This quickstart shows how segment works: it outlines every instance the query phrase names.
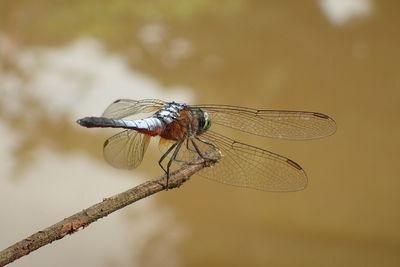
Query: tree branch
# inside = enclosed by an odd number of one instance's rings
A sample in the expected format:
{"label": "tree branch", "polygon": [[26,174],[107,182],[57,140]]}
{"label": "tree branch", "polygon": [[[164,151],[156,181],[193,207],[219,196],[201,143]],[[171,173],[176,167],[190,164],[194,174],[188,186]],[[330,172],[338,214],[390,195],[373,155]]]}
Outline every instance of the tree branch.
{"label": "tree branch", "polygon": [[[91,223],[109,214],[141,199],[149,196],[165,189],[166,174],[156,179],[144,183],[126,191],[105,199],[101,202],[79,212],[67,218],[20,241],[0,252],[0,266],[3,266],[37,249],[54,241],[62,238],[68,234],[72,234],[82,228],[86,227]],[[213,165],[221,156],[218,150],[212,150],[203,154],[210,159],[204,160],[199,157],[184,165],[176,171],[170,174],[169,185],[169,189],[178,187],[185,182],[189,180],[190,176],[204,168]]]}

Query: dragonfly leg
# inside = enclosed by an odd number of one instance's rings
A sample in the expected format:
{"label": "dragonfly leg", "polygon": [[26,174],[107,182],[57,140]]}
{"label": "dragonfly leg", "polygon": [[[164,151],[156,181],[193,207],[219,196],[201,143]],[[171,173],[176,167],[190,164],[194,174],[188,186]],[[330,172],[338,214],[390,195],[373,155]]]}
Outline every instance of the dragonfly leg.
{"label": "dragonfly leg", "polygon": [[[196,151],[200,156],[202,159],[215,161],[215,159],[211,158],[205,156],[201,150],[199,148],[197,144],[196,144],[192,138],[190,138],[190,140],[194,147]],[[204,140],[204,141],[197,137],[195,138],[202,142],[206,144],[214,147],[215,149],[215,146],[211,143]]]}
{"label": "dragonfly leg", "polygon": [[[191,148],[190,146],[190,143],[189,142],[190,138],[188,137],[184,140],[186,140],[186,148],[187,150],[192,152],[194,153],[198,153],[197,150],[193,149],[193,144]],[[182,163],[186,163],[188,162],[184,160],[180,160],[175,158],[174,161],[177,162]]]}
{"label": "dragonfly leg", "polygon": [[182,145],[183,141],[178,141],[180,142],[175,143],[175,149],[172,156],[168,162],[167,165],[167,172],[166,170],[167,175],[166,188],[168,191],[169,181],[169,177],[170,167],[172,163],[175,159]]}
{"label": "dragonfly leg", "polygon": [[192,152],[196,153],[198,151],[195,149],[192,148],[194,147],[190,147],[189,140],[190,139],[192,138],[189,136],[193,136],[194,134],[192,130],[192,124],[189,124],[189,132],[186,138],[186,146],[187,150],[191,151]]}
{"label": "dragonfly leg", "polygon": [[[189,151],[196,152],[194,151],[189,147],[188,138],[186,138],[186,147]],[[181,163],[185,163],[188,161],[182,160],[181,160],[174,158],[174,161]],[[183,142],[182,143],[183,145]]]}
{"label": "dragonfly leg", "polygon": [[190,147],[189,143],[189,139],[191,138],[186,138],[186,147],[189,151],[193,152],[197,152],[197,151]]}
{"label": "dragonfly leg", "polygon": [[213,147],[214,148],[216,148],[216,146],[212,143],[197,136],[195,136],[196,139],[204,143]]}
{"label": "dragonfly leg", "polygon": [[177,145],[178,144],[177,142],[172,145],[171,146],[162,156],[158,162],[159,165],[163,170],[166,174],[168,174],[167,171],[162,164],[162,162],[171,152]]}
{"label": "dragonfly leg", "polygon": [[[192,152],[197,153],[197,151],[190,147],[189,142],[189,138],[184,139],[186,140],[186,149]],[[187,163],[187,161],[183,160],[179,160],[175,158],[174,161],[181,163]]]}

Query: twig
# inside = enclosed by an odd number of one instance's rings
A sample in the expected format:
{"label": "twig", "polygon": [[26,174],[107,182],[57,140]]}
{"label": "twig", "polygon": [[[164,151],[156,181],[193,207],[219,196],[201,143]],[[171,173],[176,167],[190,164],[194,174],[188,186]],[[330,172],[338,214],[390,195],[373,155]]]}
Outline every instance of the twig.
{"label": "twig", "polygon": [[[165,182],[166,178],[165,175],[157,179],[146,182],[133,188],[106,199],[63,220],[24,239],[20,241],[0,252],[0,266],[3,266],[45,245],[62,238],[68,234],[72,234],[82,228],[86,227],[91,223],[109,214],[141,199],[149,196],[165,189]],[[220,154],[216,149],[204,154],[208,158],[216,159],[214,160],[204,160],[200,157],[196,158],[189,163],[184,165],[176,171],[170,174],[169,183],[169,189],[178,187],[189,179],[190,176],[204,168],[213,165],[216,161],[220,159]]]}

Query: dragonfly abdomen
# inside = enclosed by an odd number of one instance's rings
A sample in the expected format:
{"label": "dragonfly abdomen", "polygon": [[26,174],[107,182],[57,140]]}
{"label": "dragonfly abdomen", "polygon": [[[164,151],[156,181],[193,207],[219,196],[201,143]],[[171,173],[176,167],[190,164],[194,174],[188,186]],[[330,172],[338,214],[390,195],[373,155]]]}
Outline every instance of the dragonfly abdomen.
{"label": "dragonfly abdomen", "polygon": [[84,127],[91,128],[98,128],[96,127],[105,128],[121,128],[135,130],[142,133],[147,134],[152,136],[159,135],[163,129],[163,123],[159,119],[155,118],[149,118],[138,120],[128,120],[114,119],[102,117],[85,117],[85,118],[78,120],[77,123]]}

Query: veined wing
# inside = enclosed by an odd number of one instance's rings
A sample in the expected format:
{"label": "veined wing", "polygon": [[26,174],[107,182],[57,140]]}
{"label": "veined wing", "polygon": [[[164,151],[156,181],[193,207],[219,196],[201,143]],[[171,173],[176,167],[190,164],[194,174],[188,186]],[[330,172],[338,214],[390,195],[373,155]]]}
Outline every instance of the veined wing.
{"label": "veined wing", "polygon": [[[217,162],[215,166],[201,170],[198,174],[203,177],[223,183],[236,186],[250,188],[267,191],[296,191],[304,189],[307,184],[307,177],[303,169],[295,162],[287,158],[260,148],[245,144],[231,139],[211,131],[208,131],[200,136],[200,137],[216,146],[222,154],[222,158]],[[198,155],[193,145],[190,141],[184,142],[177,156],[178,163],[185,162]],[[204,152],[214,148],[198,140],[194,139],[196,144],[200,150]]]}
{"label": "veined wing", "polygon": [[122,119],[139,113],[146,113],[155,111],[159,109],[163,106],[165,102],[161,100],[155,99],[134,100],[126,99],[120,99],[115,101],[107,107],[107,109],[103,112],[102,116],[108,118],[118,119]]}
{"label": "veined wing", "polygon": [[260,110],[249,108],[225,105],[193,105],[194,108],[201,108],[207,110],[211,117],[211,124],[216,124],[221,125],[246,132],[257,135],[275,138],[302,140],[319,138],[331,135],[336,131],[336,124],[334,120],[327,115],[315,112],[299,111],[271,110]]}
{"label": "veined wing", "polygon": [[103,148],[104,157],[109,164],[116,168],[131,169],[136,168],[141,162],[150,140],[150,136],[138,132],[133,130],[125,130],[111,137],[105,141]]}

